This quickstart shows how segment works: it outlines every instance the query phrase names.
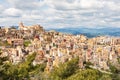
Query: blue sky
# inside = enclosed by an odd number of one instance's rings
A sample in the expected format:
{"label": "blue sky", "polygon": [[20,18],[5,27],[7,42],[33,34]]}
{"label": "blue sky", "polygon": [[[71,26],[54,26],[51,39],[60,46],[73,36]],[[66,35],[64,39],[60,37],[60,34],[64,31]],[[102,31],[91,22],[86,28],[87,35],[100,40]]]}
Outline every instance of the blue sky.
{"label": "blue sky", "polygon": [[10,26],[11,25],[19,25],[17,24],[21,21],[26,25],[30,25],[39,24],[45,27],[46,28],[54,28],[73,27],[111,27],[120,27],[120,0],[0,0],[0,25]]}

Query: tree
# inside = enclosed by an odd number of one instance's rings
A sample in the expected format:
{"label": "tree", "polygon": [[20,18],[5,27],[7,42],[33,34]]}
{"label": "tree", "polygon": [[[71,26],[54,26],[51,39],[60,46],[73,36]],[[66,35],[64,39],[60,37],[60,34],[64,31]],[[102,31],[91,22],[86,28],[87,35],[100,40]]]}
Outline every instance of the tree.
{"label": "tree", "polygon": [[53,72],[51,72],[51,75],[50,75],[52,79],[57,80],[66,79],[67,78],[76,72],[76,71],[79,67],[78,64],[79,58],[78,57],[74,59],[72,59],[72,60],[62,64],[62,62],[57,69],[57,67],[55,67]]}
{"label": "tree", "polygon": [[[13,65],[12,63],[8,63],[4,64],[3,74],[4,72],[5,76],[5,78],[3,75],[3,79],[5,80],[9,80],[7,79],[12,80],[21,80],[25,78],[29,78],[29,73],[34,70],[35,70],[34,65],[33,67],[32,63],[35,58],[36,53],[34,53],[30,55],[29,54],[25,62],[19,64]],[[2,61],[3,61],[3,60],[2,59]]]}
{"label": "tree", "polygon": [[79,70],[74,74],[65,80],[112,80],[112,77],[111,79],[110,75],[102,73],[100,71],[93,69],[88,69],[84,70]]}
{"label": "tree", "polygon": [[24,46],[26,47],[30,46],[28,45],[31,44],[31,41],[24,41]]}
{"label": "tree", "polygon": [[[5,79],[3,78],[7,76],[6,75],[4,71],[6,70],[5,63],[8,59],[8,57],[0,57],[0,79]],[[0,49],[0,51],[0,56],[2,53]]]}

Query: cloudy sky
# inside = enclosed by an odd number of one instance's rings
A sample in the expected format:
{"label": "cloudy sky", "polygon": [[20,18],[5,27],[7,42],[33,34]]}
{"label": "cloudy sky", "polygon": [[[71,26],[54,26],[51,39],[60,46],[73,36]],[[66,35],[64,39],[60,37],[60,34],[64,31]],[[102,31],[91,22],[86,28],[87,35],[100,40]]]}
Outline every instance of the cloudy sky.
{"label": "cloudy sky", "polygon": [[6,25],[4,26],[15,25],[19,25],[17,24],[21,21],[26,25],[40,24],[46,28],[53,28],[72,27],[120,27],[120,0],[0,0],[0,25]]}

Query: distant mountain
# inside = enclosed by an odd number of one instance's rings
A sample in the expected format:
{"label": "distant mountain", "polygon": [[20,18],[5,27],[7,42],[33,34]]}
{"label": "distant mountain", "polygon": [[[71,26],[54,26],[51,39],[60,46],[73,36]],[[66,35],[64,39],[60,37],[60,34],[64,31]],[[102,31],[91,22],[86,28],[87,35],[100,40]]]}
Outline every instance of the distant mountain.
{"label": "distant mountain", "polygon": [[[119,36],[120,38],[120,28],[117,28],[109,27],[107,28],[63,28],[57,29],[53,29],[51,30],[55,30],[59,32],[65,33],[69,33],[74,35],[81,34],[82,34],[90,38],[93,37],[99,36],[102,35],[115,36]],[[52,29],[48,29],[46,30],[50,30]]]}
{"label": "distant mountain", "polygon": [[[81,28],[55,28],[57,29],[53,28],[48,28],[50,29],[46,28],[45,30],[50,31],[48,30],[53,30],[64,33],[69,33],[74,35],[81,34],[82,34],[90,38],[102,35],[104,36],[105,35],[112,36],[116,36],[120,37],[120,28],[109,27],[103,28],[85,28],[79,27]],[[18,26],[9,26],[12,27],[16,27],[14,28],[18,29]]]}

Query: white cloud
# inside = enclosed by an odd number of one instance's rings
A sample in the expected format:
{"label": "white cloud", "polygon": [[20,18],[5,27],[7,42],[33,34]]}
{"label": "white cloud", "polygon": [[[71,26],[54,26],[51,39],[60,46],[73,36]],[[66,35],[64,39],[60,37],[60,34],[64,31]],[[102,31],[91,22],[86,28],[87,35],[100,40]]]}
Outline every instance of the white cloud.
{"label": "white cloud", "polygon": [[38,9],[36,10],[40,9],[40,7],[44,6],[45,2],[41,0],[7,0],[11,5],[13,7],[24,10],[33,10]]}
{"label": "white cloud", "polygon": [[1,4],[0,6],[0,10],[1,12],[4,8]]}
{"label": "white cloud", "polygon": [[3,15],[8,16],[14,17],[18,17],[21,16],[22,12],[21,10],[13,8],[10,8],[6,9],[4,12],[3,10]]}
{"label": "white cloud", "polygon": [[107,4],[110,9],[113,10],[119,10],[120,12],[120,3],[110,2]]}
{"label": "white cloud", "polygon": [[102,8],[103,6],[103,2],[102,4],[101,0],[88,0],[90,1],[86,0],[81,0],[80,3],[81,7],[84,8]]}
{"label": "white cloud", "polygon": [[20,21],[22,21],[27,25],[36,24],[40,24],[46,27],[74,27],[83,26],[88,27],[105,26],[113,26],[120,27],[120,13],[120,5],[119,0],[6,0],[7,3],[5,4],[9,3],[9,5],[7,5],[3,4],[0,8],[3,12],[0,13],[2,18],[0,23],[4,25],[8,24],[6,25],[16,24]]}

